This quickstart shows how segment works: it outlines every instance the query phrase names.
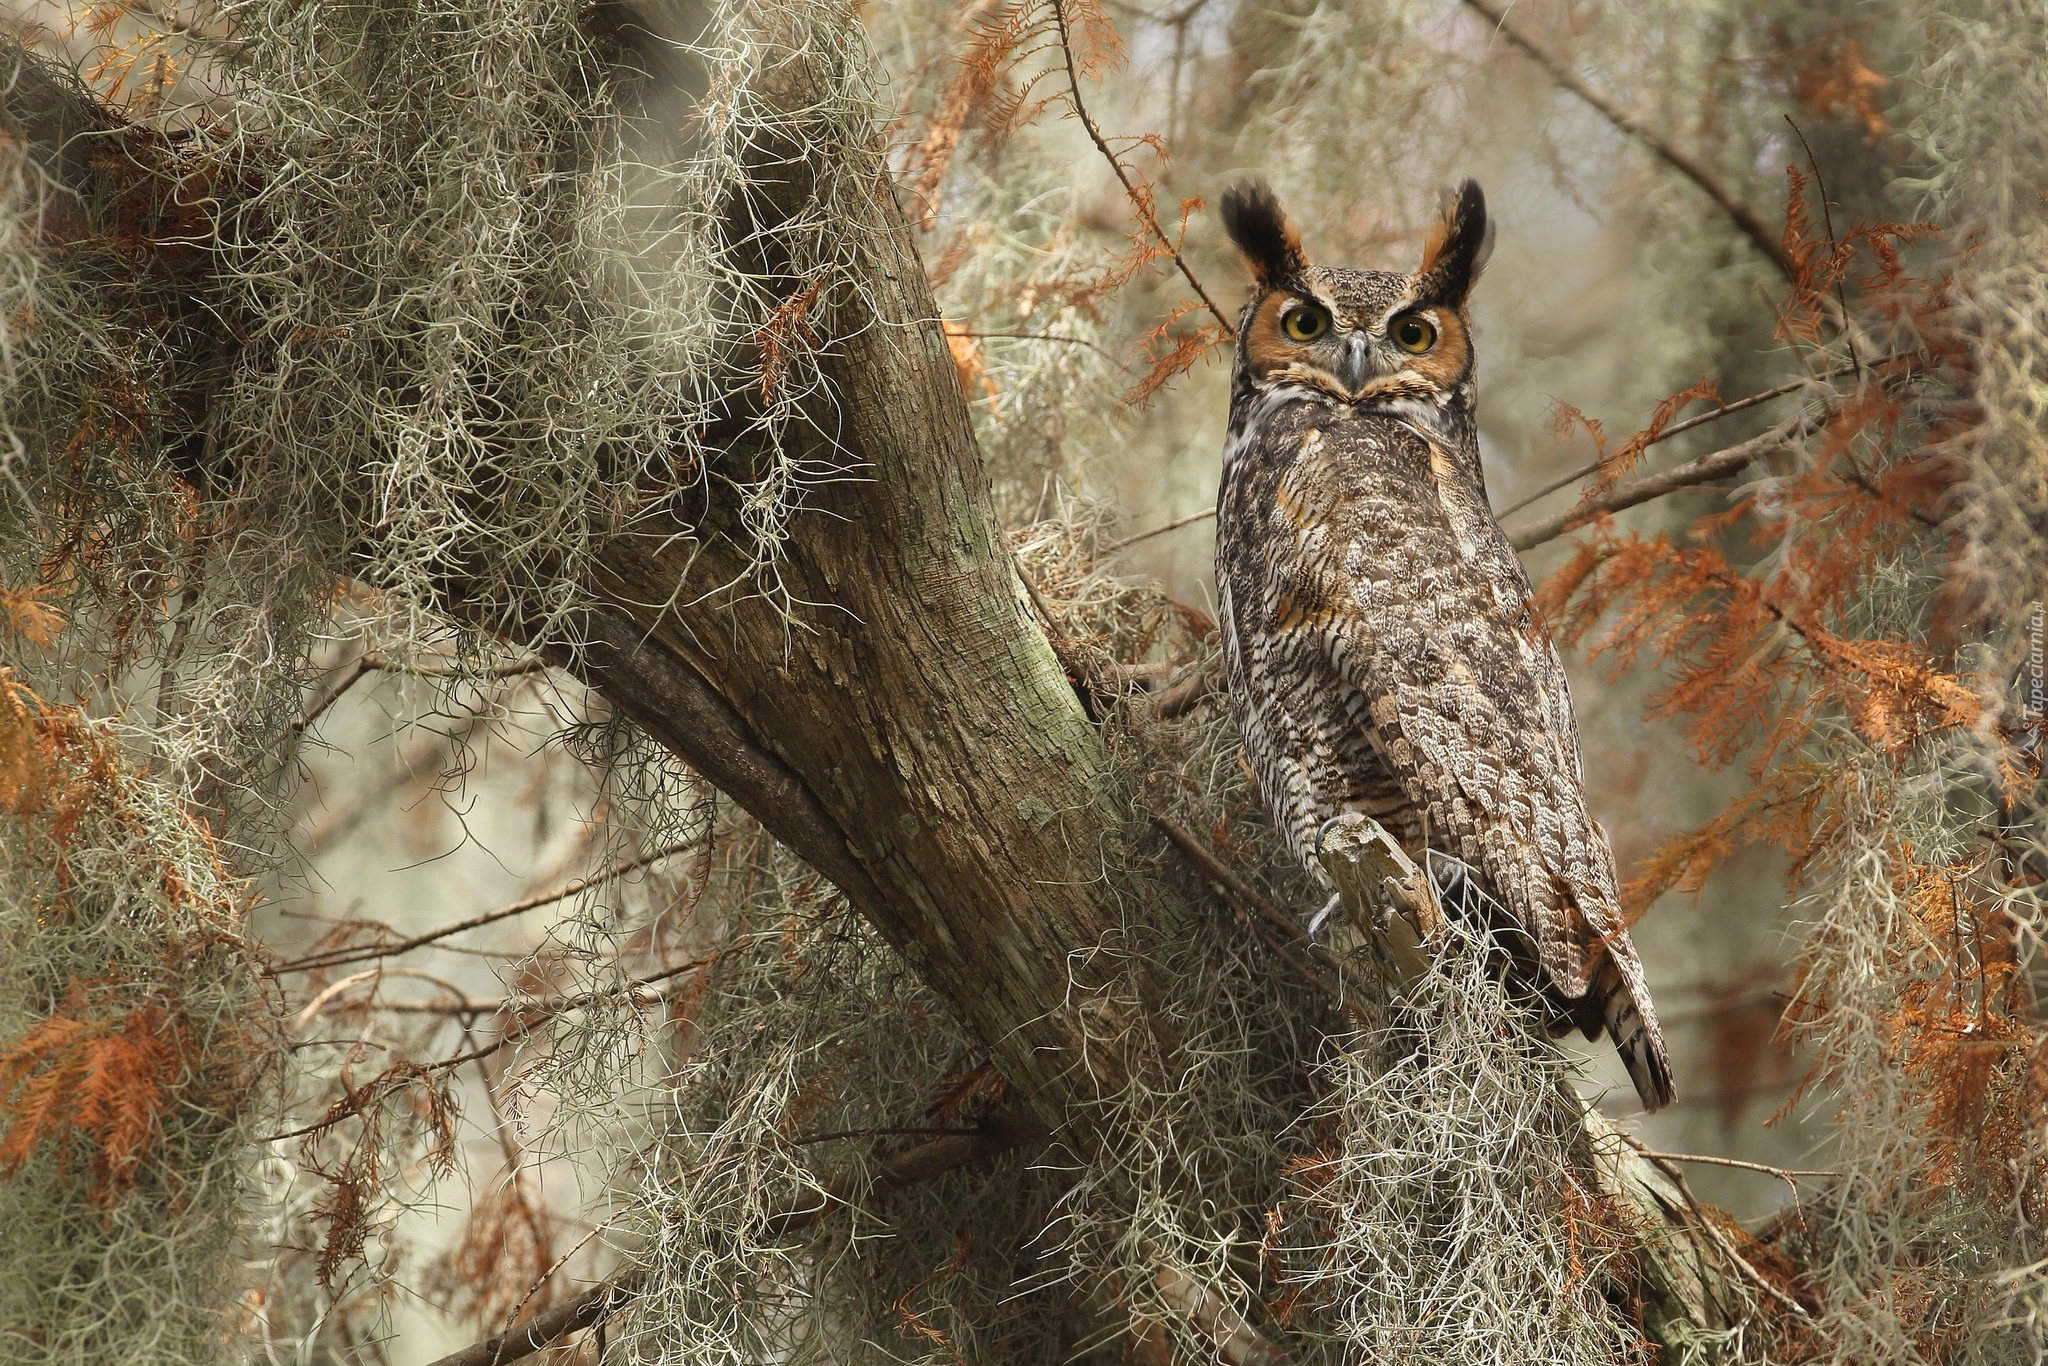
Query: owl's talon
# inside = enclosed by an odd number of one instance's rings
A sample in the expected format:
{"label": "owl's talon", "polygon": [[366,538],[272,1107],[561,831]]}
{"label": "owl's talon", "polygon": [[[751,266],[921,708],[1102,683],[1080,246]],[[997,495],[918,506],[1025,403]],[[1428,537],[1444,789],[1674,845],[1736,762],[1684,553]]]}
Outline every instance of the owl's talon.
{"label": "owl's talon", "polygon": [[1342,821],[1344,812],[1330,817],[1322,822],[1318,827],[1313,841],[1312,848],[1317,857],[1321,856],[1325,839],[1330,831]]}
{"label": "owl's talon", "polygon": [[1318,936],[1321,929],[1328,920],[1341,906],[1341,896],[1333,895],[1319,911],[1310,920],[1306,931],[1309,942],[1313,945],[1319,944]]}

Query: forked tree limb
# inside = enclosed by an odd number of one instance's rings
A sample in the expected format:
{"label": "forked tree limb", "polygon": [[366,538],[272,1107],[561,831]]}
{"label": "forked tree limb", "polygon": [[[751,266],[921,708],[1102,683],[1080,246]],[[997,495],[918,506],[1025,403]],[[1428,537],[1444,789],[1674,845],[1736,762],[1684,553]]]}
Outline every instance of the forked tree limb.
{"label": "forked tree limb", "polygon": [[[1145,937],[1182,914],[1133,846],[1151,835],[1119,784],[1116,766],[1035,619],[1005,536],[923,263],[887,184],[882,149],[805,136],[804,113],[835,101],[833,71],[795,62],[776,67],[758,93],[784,114],[734,131],[744,190],[706,209],[725,220],[725,248],[759,288],[795,299],[814,286],[807,264],[776,253],[788,224],[810,224],[849,178],[873,182],[847,232],[863,254],[860,286],[819,295],[807,322],[821,379],[778,450],[765,449],[740,411],[712,432],[720,471],[689,524],[645,521],[600,549],[584,587],[590,610],[543,651],[755,817],[769,833],[838,887],[978,1040],[1049,1133],[1080,1160],[1127,1149],[1117,1101],[1133,1092],[1169,1093],[1185,1072],[1176,1025]],[[22,78],[0,93],[0,118],[60,182],[86,184],[72,228],[101,241],[118,228],[101,210],[170,183],[168,148],[25,55]],[[774,593],[762,592],[760,548],[743,498],[770,461],[843,473],[811,487],[774,559]],[[202,490],[235,485],[226,444],[176,453],[175,471]],[[481,629],[504,628],[517,606],[472,599],[450,582],[439,606]],[[332,506],[338,537],[367,548],[378,532],[345,500]],[[239,223],[228,195],[262,190],[256,164],[222,187],[217,224]],[[168,295],[207,316],[216,283],[197,277]],[[82,156],[85,134],[133,143],[134,157]],[[197,402],[218,357],[191,357]],[[11,120],[29,90],[28,118]]]}
{"label": "forked tree limb", "polygon": [[1798,269],[1780,238],[1746,202],[1700,160],[1654,130],[1579,76],[1569,63],[1511,23],[1506,9],[1488,0],[1462,0],[1471,9],[1486,19],[1497,33],[1537,63],[1556,84],[1580,98],[1623,134],[1637,141],[1712,198],[1737,228],[1789,281],[1796,281]]}

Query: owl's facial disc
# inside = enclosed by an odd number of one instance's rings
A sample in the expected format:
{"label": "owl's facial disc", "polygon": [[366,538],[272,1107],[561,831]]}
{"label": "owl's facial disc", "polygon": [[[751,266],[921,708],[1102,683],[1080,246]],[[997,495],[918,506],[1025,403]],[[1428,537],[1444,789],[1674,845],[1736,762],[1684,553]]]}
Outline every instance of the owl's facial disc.
{"label": "owl's facial disc", "polygon": [[1465,372],[1469,358],[1463,321],[1456,311],[1416,300],[1409,276],[1313,269],[1268,291],[1248,315],[1245,333],[1246,361],[1259,386],[1290,382],[1312,388],[1337,401],[1356,406],[1417,400],[1444,402]]}

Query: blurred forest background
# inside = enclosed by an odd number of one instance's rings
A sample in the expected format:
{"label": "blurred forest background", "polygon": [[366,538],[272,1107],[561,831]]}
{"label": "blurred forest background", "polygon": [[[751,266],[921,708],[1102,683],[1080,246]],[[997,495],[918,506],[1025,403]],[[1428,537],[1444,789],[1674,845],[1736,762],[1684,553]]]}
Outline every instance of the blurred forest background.
{"label": "blurred forest background", "polygon": [[[1575,1051],[1577,1088],[1657,1151],[1735,1160],[1685,1167],[1693,1192],[1756,1229],[1813,1204],[1842,1232],[1798,1288],[1800,1329],[1714,1343],[1727,1360],[2038,1360],[2040,1091],[2030,986],[2040,828],[2022,687],[2045,503],[1993,491],[2042,480],[2037,277],[2048,76],[2042,16],[2016,5],[1307,0],[650,5],[173,3],[15,4],[17,40],[70,66],[108,108],[187,147],[353,128],[363,141],[301,171],[335,183],[263,210],[300,223],[306,258],[391,262],[393,297],[501,248],[511,293],[580,258],[519,255],[530,226],[487,181],[522,135],[608,99],[598,54],[621,28],[659,56],[605,188],[623,207],[568,236],[631,275],[650,199],[715,183],[690,148],[788,48],[852,62],[844,118],[873,129],[934,292],[1002,523],[1071,676],[1115,680],[1132,720],[1115,762],[1180,784],[1199,835],[1294,914],[1315,896],[1275,860],[1212,678],[1212,526],[1235,314],[1247,281],[1209,207],[1238,178],[1271,180],[1318,263],[1412,269],[1440,188],[1470,174],[1485,187],[1499,243],[1475,300],[1483,461],[1505,527],[1527,533],[1623,482],[1776,432],[1762,458],[1533,545],[1525,557],[1566,640],[1593,810],[1640,891],[1639,945],[1674,1057],[1679,1103],[1645,1117],[1608,1045]],[[97,1086],[46,1023],[90,1014],[9,995],[1,1325],[8,1359],[429,1363],[633,1265],[670,1278],[608,1346],[590,1333],[563,1360],[872,1361],[1150,1360],[1145,1329],[1105,1336],[1015,1303],[1088,1284],[1127,1251],[1031,1148],[828,1238],[791,1218],[757,1246],[717,1223],[787,1201],[783,1178],[913,1144],[994,1110],[1004,1083],[963,1028],[824,882],[515,633],[495,654],[439,613],[425,550],[340,579],[273,548],[226,573],[274,577],[271,623],[192,627],[225,580],[58,573],[57,532],[100,475],[52,473],[67,356],[37,350],[81,308],[32,230],[8,239],[11,391],[5,611],[16,742],[46,765],[133,766],[173,796],[108,826],[107,851],[193,838],[178,810],[202,812],[223,935],[253,966],[208,1009],[276,1058],[225,1132],[144,1115],[71,1120],[91,1157],[59,1160],[54,1090]],[[1335,1081],[1247,1099],[1241,1162],[1264,1172],[1275,1240]],[[1307,1271],[1259,1291],[1306,1361],[1374,1349]],[[156,951],[24,950],[45,919],[11,883],[11,953],[86,996]],[[754,307],[751,384],[774,406],[778,347],[817,347],[802,298]],[[405,177],[421,187],[420,234],[339,212],[320,243],[320,193],[375,199]],[[1253,942],[1222,976],[1247,1016],[1299,992]],[[250,497],[219,555],[290,540],[304,507]],[[65,1228],[104,1260],[57,1286],[19,1268]],[[151,1160],[182,1164],[188,1193],[130,1211],[126,1193]],[[380,516],[427,543],[463,518],[410,507],[397,479]],[[302,461],[310,507],[345,474],[354,417],[337,419],[335,463]],[[775,499],[768,537],[806,534],[802,471]],[[643,268],[647,309],[689,284],[689,264]],[[676,188],[650,167],[673,134],[697,180]],[[173,495],[130,470],[120,520]],[[1254,1227],[1216,1259],[1286,1260]],[[1834,648],[1732,580],[1824,621]],[[590,348],[562,382],[612,394]],[[1914,992],[1947,972],[1969,1009]],[[26,835],[9,876],[49,874]],[[82,731],[58,743],[48,719],[76,705]],[[1826,956],[1848,924],[1877,946]],[[233,978],[202,950],[176,971]],[[13,162],[34,118],[9,105]],[[297,661],[248,684],[266,649]],[[136,534],[174,559],[191,536]]]}

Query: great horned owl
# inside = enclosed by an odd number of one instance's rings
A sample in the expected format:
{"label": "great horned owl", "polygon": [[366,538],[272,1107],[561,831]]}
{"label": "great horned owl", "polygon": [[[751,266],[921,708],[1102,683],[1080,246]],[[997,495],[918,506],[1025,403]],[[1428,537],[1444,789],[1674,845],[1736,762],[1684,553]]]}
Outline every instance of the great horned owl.
{"label": "great horned owl", "polygon": [[1258,183],[1229,191],[1221,203],[1223,223],[1256,277],[1238,332],[1216,531],[1220,622],[1229,689],[1252,770],[1294,855],[1321,881],[1313,847],[1320,825],[1338,812],[1361,811],[1378,820],[1420,861],[1431,848],[1461,860],[1495,909],[1494,937],[1549,1009],[1554,1028],[1610,1032],[1645,1106],[1656,1110],[1674,1097],[1668,1057],[1618,902],[1612,851],[1586,808],[1578,737],[1560,658],[1531,602],[1530,581],[1490,510],[1477,444],[1475,368],[1467,299],[1492,247],[1482,191],[1469,180],[1447,196],[1415,274],[1312,266],[1270,188]]}

